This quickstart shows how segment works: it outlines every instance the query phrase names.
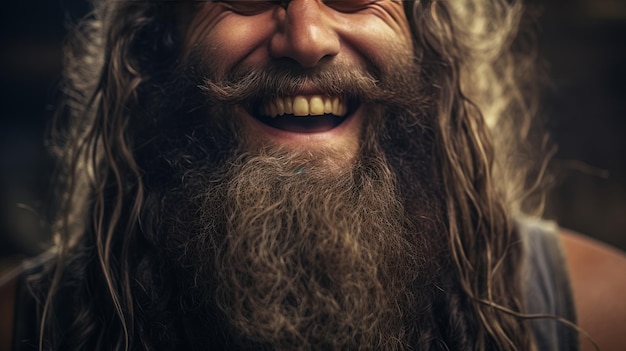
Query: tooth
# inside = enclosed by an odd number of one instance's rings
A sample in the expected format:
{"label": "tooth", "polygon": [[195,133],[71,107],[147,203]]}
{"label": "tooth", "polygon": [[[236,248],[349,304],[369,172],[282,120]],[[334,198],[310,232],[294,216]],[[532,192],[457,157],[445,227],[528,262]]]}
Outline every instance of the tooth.
{"label": "tooth", "polygon": [[302,96],[296,96],[293,101],[293,114],[296,116],[307,116],[309,113],[309,104],[306,98]]}
{"label": "tooth", "polygon": [[284,100],[284,106],[285,114],[293,114],[293,107],[292,102],[293,104],[293,99],[290,97],[285,97]]}
{"label": "tooth", "polygon": [[338,97],[334,97],[332,103],[332,113],[335,115],[339,116],[341,115],[340,112],[341,112],[339,103],[339,99]]}
{"label": "tooth", "polygon": [[311,98],[309,103],[310,115],[323,115],[324,113],[324,104],[323,100],[320,96],[316,95]]}
{"label": "tooth", "polygon": [[341,112],[340,116],[345,116],[347,112],[347,105],[344,103],[343,103],[339,106],[341,106]]}
{"label": "tooth", "polygon": [[332,112],[332,102],[330,98],[325,98],[324,101],[324,113],[329,114],[333,113]]}
{"label": "tooth", "polygon": [[277,98],[275,101],[275,105],[277,110],[277,114],[280,115],[284,115],[285,113],[285,107],[284,100],[281,98]]}

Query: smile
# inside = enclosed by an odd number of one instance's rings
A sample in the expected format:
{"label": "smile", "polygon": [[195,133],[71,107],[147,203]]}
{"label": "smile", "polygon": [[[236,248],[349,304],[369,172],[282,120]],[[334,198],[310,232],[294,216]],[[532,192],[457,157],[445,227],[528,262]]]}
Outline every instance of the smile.
{"label": "smile", "polygon": [[333,97],[318,95],[296,95],[275,98],[271,100],[258,103],[256,109],[257,113],[252,114],[261,122],[273,128],[288,132],[303,133],[320,133],[329,131],[341,125],[354,110],[357,104],[349,101],[344,97]]}

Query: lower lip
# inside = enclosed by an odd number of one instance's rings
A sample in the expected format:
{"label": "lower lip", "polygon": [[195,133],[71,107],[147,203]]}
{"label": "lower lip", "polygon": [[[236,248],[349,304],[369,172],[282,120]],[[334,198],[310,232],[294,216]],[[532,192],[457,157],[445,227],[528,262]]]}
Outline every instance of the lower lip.
{"label": "lower lip", "polygon": [[[277,129],[263,123],[256,118],[250,115],[248,112],[241,108],[239,110],[252,125],[254,130],[261,130],[262,133],[281,144],[291,144],[295,146],[300,146],[311,143],[330,143],[338,141],[338,139],[354,132],[358,126],[356,122],[360,119],[362,107],[360,107],[350,115],[345,117],[345,120],[336,127],[324,132],[308,133],[299,133]],[[314,117],[297,117],[300,118],[316,118]]]}

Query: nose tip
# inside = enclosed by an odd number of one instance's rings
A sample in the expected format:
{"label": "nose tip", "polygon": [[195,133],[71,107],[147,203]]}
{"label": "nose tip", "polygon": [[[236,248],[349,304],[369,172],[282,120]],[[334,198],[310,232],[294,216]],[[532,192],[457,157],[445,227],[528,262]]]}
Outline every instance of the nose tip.
{"label": "nose tip", "polygon": [[277,34],[272,38],[270,51],[274,58],[289,58],[294,60],[304,67],[313,67],[325,58],[334,56],[339,52],[340,46],[339,38],[330,21],[325,15],[324,10],[325,5],[318,0],[292,0],[279,16],[279,24]]}

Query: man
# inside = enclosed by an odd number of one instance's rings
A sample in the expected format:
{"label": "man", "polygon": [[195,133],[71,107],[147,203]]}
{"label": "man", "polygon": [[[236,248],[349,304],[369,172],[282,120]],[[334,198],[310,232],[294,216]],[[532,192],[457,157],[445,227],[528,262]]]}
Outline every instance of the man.
{"label": "man", "polygon": [[54,258],[29,268],[8,288],[15,293],[14,349],[110,349],[443,350],[576,350],[579,334],[584,350],[593,347],[583,330],[604,350],[618,350],[625,341],[619,330],[625,321],[623,256],[575,235],[564,236],[565,262],[554,226],[522,215],[532,209],[527,179],[543,167],[527,163],[533,103],[525,95],[533,76],[515,37],[522,7],[505,1],[453,1],[331,0],[239,1],[205,2],[103,2],[73,39],[67,62],[67,126],[56,147],[66,172],[62,179],[56,220]]}

